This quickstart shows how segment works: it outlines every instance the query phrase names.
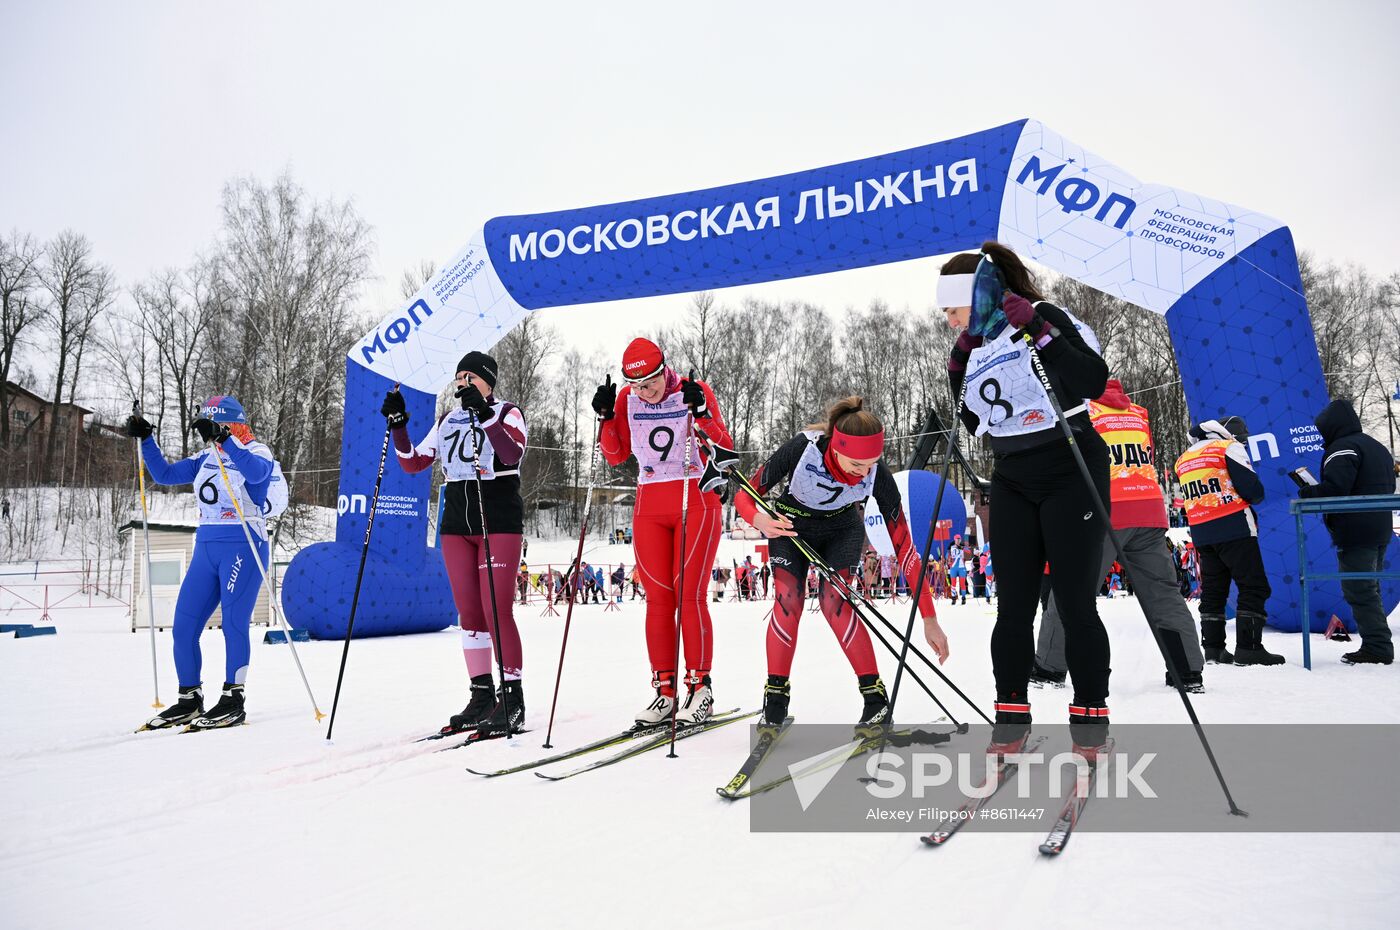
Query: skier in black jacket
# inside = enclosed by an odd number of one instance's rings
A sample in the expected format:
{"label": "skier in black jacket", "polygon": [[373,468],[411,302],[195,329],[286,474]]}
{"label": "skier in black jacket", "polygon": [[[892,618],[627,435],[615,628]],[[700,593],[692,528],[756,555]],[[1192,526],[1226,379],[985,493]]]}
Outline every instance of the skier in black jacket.
{"label": "skier in black jacket", "polygon": [[[1094,749],[1106,739],[1110,666],[1109,638],[1095,608],[1109,497],[1109,450],[1090,422],[1085,400],[1102,395],[1109,374],[1092,330],[1067,311],[1044,300],[1031,273],[1009,248],[987,241],[979,252],[954,256],[941,268],[937,300],[951,326],[961,331],[947,364],[952,395],[963,398],[958,411],[970,434],[987,434],[994,457],[990,535],[997,540],[996,563],[1000,594],[990,643],[996,694],[996,745],[1023,743],[1032,716],[1027,690],[1035,654],[1034,627],[1042,571],[1047,562],[1055,599],[1062,607],[1067,663],[1075,692],[1069,715],[1077,746]],[[1100,514],[1031,361],[1022,333],[1034,342],[1061,410],[1073,431],[1105,511]],[[1006,287],[997,306],[984,314],[973,306],[975,273],[985,257],[993,261]]]}
{"label": "skier in black jacket", "polygon": [[[1396,489],[1394,463],[1387,447],[1364,433],[1359,419],[1349,399],[1337,399],[1328,404],[1314,420],[1324,442],[1324,455],[1319,484],[1300,487],[1300,498],[1394,494]],[[1369,513],[1328,514],[1324,518],[1337,552],[1340,572],[1374,572],[1382,570],[1392,531],[1389,511]],[[1352,610],[1362,641],[1360,649],[1342,657],[1346,664],[1392,664],[1395,650],[1383,606],[1378,580],[1343,580],[1342,593]]]}

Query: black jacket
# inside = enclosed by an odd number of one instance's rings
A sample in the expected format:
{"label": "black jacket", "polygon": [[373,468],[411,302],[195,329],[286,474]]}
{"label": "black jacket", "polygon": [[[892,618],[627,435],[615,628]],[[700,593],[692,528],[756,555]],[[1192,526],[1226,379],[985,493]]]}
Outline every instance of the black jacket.
{"label": "black jacket", "polygon": [[[1358,416],[1348,400],[1331,401],[1314,420],[1324,442],[1324,457],[1318,485],[1300,488],[1300,498],[1395,494],[1396,483],[1393,459],[1385,446],[1363,432]],[[1392,535],[1392,517],[1389,511],[1368,513],[1327,514],[1325,520],[1337,548],[1386,544]]]}

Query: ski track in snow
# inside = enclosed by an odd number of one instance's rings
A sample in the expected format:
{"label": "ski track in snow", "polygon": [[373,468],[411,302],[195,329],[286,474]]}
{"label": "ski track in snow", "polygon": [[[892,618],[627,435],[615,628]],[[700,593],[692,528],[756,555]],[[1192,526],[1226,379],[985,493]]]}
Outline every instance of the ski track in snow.
{"label": "ski track in snow", "polygon": [[[541,756],[563,623],[532,605],[518,610],[526,647],[528,734],[439,753],[451,740],[416,743],[466,702],[467,684],[456,631],[352,642],[333,744],[327,745],[285,647],[255,644],[248,686],[249,726],[208,734],[131,733],[152,711],[148,635],[130,633],[119,608],[58,618],[59,636],[0,642],[0,927],[200,928],[443,926],[632,926],[672,917],[680,924],[730,927],[906,925],[1075,927],[1103,922],[1174,928],[1203,914],[1223,927],[1317,927],[1338,914],[1348,928],[1393,925],[1392,878],[1400,864],[1400,835],[1313,834],[1303,850],[1279,834],[1083,834],[1061,860],[1038,855],[1039,835],[962,832],[946,849],[927,849],[911,834],[751,834],[746,805],[714,796],[747,753],[748,727],[728,727],[680,744],[674,761],[663,750],[556,784],[521,774],[484,780],[463,768],[499,768]],[[1314,639],[1314,672],[1302,670],[1299,637],[1269,633],[1266,644],[1290,662],[1280,669],[1206,667],[1207,694],[1193,697],[1204,722],[1400,722],[1400,668],[1343,668],[1336,660],[1351,646]],[[621,613],[577,605],[553,739],[555,752],[619,730],[647,699],[649,682],[640,603],[624,602]],[[1114,643],[1113,712],[1119,722],[1178,722],[1185,719],[1134,601],[1099,601]],[[800,721],[850,722],[861,705],[849,669],[821,616],[805,613],[793,677],[793,712]],[[716,700],[720,706],[756,707],[764,678],[764,603],[712,605],[716,624]],[[954,654],[944,669],[971,695],[990,704],[989,611],[985,604],[941,605]],[[297,644],[322,709],[330,707],[342,643]],[[940,712],[913,686],[901,693],[900,720],[930,720]],[[207,682],[217,689],[223,662],[222,634],[210,630],[202,641]],[[1069,690],[1033,691],[1038,718],[1060,721]],[[573,542],[533,543],[531,565],[569,560]],[[162,700],[174,700],[169,633],[158,635]],[[598,546],[597,561],[632,563],[630,547]],[[752,543],[725,542],[721,558],[750,551]],[[884,612],[901,627],[910,609],[904,603]],[[1232,785],[1248,809],[1250,785]],[[881,668],[889,682],[894,661],[881,654]]]}

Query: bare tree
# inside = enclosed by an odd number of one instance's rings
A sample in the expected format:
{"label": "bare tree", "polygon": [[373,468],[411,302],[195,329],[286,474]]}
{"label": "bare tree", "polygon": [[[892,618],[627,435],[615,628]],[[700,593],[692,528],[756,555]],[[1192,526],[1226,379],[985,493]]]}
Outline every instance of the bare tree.
{"label": "bare tree", "polygon": [[154,346],[161,397],[157,419],[167,411],[165,403],[167,392],[174,404],[174,414],[183,456],[190,453],[189,438],[194,406],[201,399],[198,392],[204,357],[209,346],[206,336],[222,305],[217,269],[209,260],[200,259],[186,272],[169,269],[155,274],[132,289],[140,333]]}
{"label": "bare tree", "polygon": [[[0,235],[0,384],[9,381],[16,351],[26,330],[42,316],[44,308],[35,293],[39,286],[37,273],[42,250],[31,235],[14,230],[9,236]],[[8,392],[0,390],[0,448],[8,448],[10,444],[10,413]]]}
{"label": "bare tree", "polygon": [[436,273],[437,267],[436,262],[430,259],[421,259],[417,266],[405,270],[400,279],[400,294],[406,300],[411,299],[432,277]]}
{"label": "bare tree", "polygon": [[215,260],[220,312],[215,314],[208,328],[212,356],[201,370],[209,393],[235,392],[255,419],[258,433],[274,449],[286,472],[306,467],[313,449],[338,445],[339,417],[328,415],[343,404],[345,352],[367,325],[353,307],[370,274],[372,239],[370,229],[349,203],[315,202],[286,174],[267,186],[250,177],[230,182],[223,191],[223,230]]}
{"label": "bare tree", "polygon": [[56,372],[41,470],[42,481],[52,481],[54,453],[60,432],[59,411],[67,386],[70,403],[84,350],[95,320],[110,305],[114,292],[112,272],[93,259],[91,243],[84,236],[66,229],[47,245],[38,276],[50,300],[45,322],[54,339]]}

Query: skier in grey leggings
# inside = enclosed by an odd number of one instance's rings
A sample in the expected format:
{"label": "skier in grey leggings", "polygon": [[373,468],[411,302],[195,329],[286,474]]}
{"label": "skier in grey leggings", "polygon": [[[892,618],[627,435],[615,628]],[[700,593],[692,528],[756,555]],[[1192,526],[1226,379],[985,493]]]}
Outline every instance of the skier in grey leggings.
{"label": "skier in grey leggings", "polygon": [[[1117,380],[1109,380],[1102,396],[1088,405],[1093,426],[1108,446],[1110,455],[1111,521],[1123,545],[1127,571],[1131,576],[1137,600],[1150,624],[1158,629],[1171,661],[1189,692],[1203,693],[1203,658],[1194,620],[1179,591],[1175,568],[1165,534],[1167,515],[1154,464],[1155,453],[1147,410],[1132,403]],[[1067,672],[1063,629],[1053,594],[1042,615],[1032,682],[1062,686]],[[1099,577],[1106,575],[1116,556],[1112,545],[1105,539]],[[1169,672],[1165,683],[1172,684]]]}

